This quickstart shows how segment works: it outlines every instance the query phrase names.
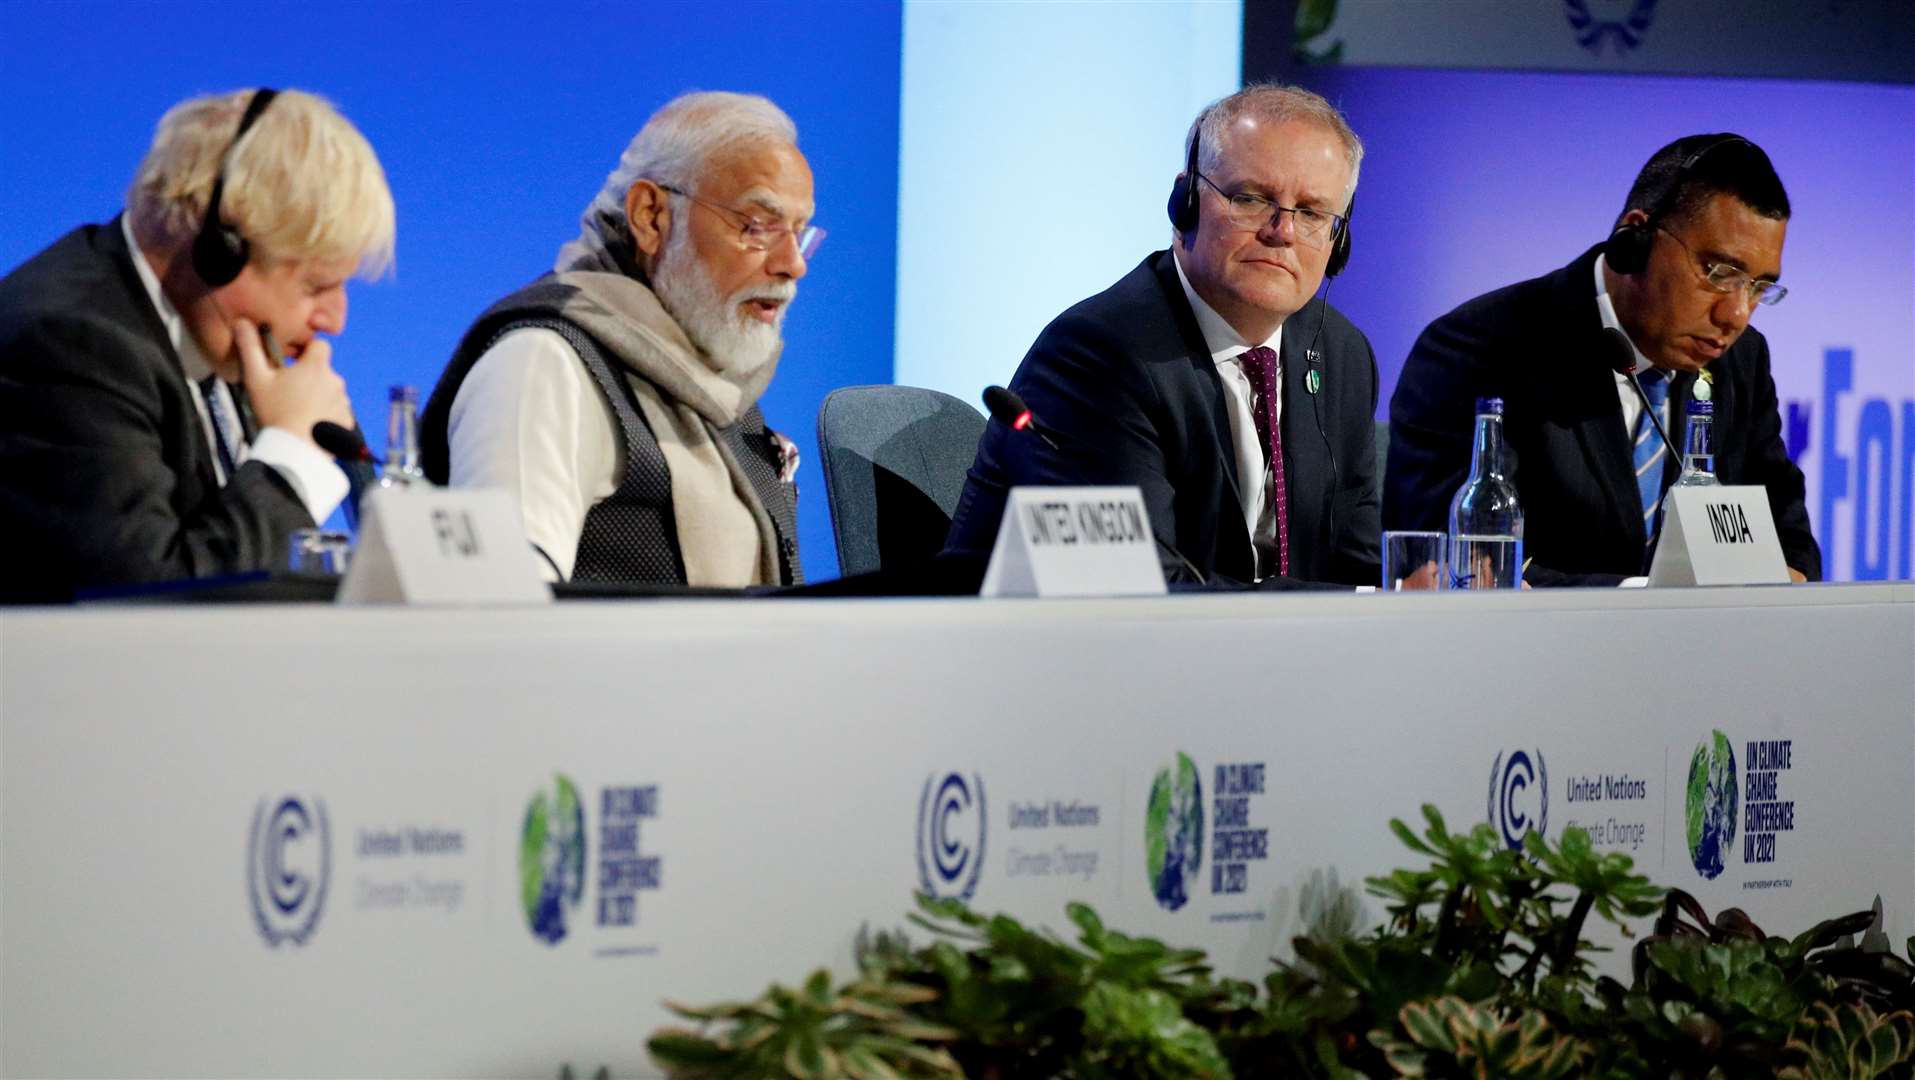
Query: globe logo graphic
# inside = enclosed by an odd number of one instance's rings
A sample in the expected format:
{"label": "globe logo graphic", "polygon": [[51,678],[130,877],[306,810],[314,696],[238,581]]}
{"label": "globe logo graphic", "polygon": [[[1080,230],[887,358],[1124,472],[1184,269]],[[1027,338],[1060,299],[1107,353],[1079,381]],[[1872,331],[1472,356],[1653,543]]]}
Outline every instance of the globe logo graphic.
{"label": "globe logo graphic", "polygon": [[1714,879],[1723,872],[1726,855],[1732,848],[1737,826],[1738,790],[1735,759],[1730,741],[1720,730],[1714,730],[1710,738],[1699,743],[1692,757],[1687,780],[1686,815],[1688,849],[1695,868],[1706,879]]}
{"label": "globe logo graphic", "polygon": [[582,898],[585,876],[585,830],[578,790],[569,778],[556,774],[553,787],[536,793],[528,802],[522,827],[519,863],[522,908],[533,935],[549,945],[556,945],[568,933],[568,919]]}
{"label": "globe logo graphic", "polygon": [[1201,869],[1204,835],[1204,818],[1200,773],[1191,758],[1179,751],[1174,763],[1157,771],[1152,784],[1146,812],[1146,866],[1153,895],[1161,907],[1174,912],[1184,906]]}

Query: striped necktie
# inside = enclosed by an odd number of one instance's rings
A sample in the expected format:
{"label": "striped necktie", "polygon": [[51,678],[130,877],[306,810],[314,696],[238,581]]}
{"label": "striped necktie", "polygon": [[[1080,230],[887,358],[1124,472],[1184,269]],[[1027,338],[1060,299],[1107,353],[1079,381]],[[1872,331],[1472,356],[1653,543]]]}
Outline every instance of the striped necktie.
{"label": "striped necktie", "polygon": [[[1652,541],[1655,535],[1655,517],[1660,505],[1666,450],[1648,410],[1644,409],[1637,419],[1633,455],[1635,471],[1641,500],[1645,537]],[[1661,370],[1651,370],[1640,377],[1642,389],[1657,417],[1664,416],[1668,387],[1667,376]]]}
{"label": "striped necktie", "polygon": [[208,411],[208,418],[212,427],[220,466],[222,470],[221,483],[229,482],[237,470],[236,440],[244,438],[238,430],[229,430],[228,413],[224,400],[218,391],[218,377],[210,374],[198,383]]}

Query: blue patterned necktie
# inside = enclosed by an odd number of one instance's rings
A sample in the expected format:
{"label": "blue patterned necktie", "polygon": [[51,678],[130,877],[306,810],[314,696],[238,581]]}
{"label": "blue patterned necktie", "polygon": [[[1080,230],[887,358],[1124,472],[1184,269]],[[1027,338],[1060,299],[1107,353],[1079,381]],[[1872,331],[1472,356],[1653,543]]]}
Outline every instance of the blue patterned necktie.
{"label": "blue patterned necktie", "polygon": [[[1637,419],[1633,457],[1642,508],[1645,537],[1652,541],[1655,535],[1655,517],[1660,505],[1666,449],[1646,408]],[[1650,407],[1658,417],[1663,416],[1668,390],[1667,376],[1661,371],[1653,369],[1640,377],[1641,385]]]}

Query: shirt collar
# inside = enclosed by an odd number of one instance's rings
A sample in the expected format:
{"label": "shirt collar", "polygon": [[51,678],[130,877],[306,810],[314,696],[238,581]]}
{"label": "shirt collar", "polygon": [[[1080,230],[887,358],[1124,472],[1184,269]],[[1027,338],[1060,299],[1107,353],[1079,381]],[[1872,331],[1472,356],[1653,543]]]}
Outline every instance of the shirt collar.
{"label": "shirt collar", "polygon": [[[1606,261],[1605,256],[1599,255],[1594,264],[1594,280],[1596,301],[1602,326],[1622,331],[1613,303],[1607,292],[1605,275]],[[1635,346],[1631,339],[1631,347],[1636,359],[1635,371],[1641,373],[1653,367],[1650,361]],[[1628,332],[1623,331],[1626,338]]]}
{"label": "shirt collar", "polygon": [[183,317],[165,294],[156,274],[135,237],[127,215],[121,214],[120,224],[136,272],[164,328],[175,353],[180,359],[183,372],[190,381],[199,382],[213,373],[210,363],[205,358],[193,336],[187,331]]}
{"label": "shirt collar", "polygon": [[[1178,278],[1186,298],[1192,309],[1208,350],[1214,363],[1221,363],[1234,359],[1252,347],[1232,326],[1197,294],[1184,271],[1176,245],[1172,245],[1172,252]],[[1282,328],[1281,323],[1263,344],[1280,355]]]}

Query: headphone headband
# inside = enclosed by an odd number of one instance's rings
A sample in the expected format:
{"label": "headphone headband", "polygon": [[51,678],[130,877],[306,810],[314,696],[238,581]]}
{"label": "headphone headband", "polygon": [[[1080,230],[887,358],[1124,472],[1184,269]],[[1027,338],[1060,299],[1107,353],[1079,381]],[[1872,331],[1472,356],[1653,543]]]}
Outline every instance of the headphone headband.
{"label": "headphone headband", "polygon": [[232,139],[224,151],[209,195],[205,213],[192,247],[192,260],[196,273],[212,289],[231,283],[244,268],[250,256],[249,244],[239,230],[222,222],[220,216],[224,184],[224,174],[236,146],[278,94],[278,89],[260,87],[251,95]]}

